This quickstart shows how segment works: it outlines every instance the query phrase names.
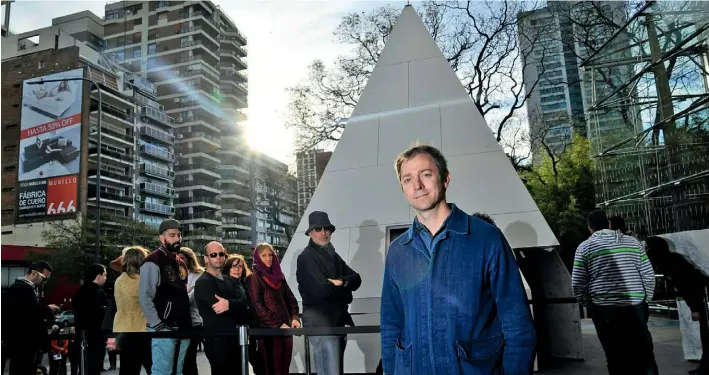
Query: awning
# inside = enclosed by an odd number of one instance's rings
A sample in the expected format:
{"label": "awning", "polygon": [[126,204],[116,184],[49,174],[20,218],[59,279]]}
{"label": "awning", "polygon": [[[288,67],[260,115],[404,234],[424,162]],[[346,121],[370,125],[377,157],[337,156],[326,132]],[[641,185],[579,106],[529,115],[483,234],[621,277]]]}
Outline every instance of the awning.
{"label": "awning", "polygon": [[50,250],[42,247],[30,246],[8,245],[2,244],[4,245],[0,245],[0,261],[24,261],[26,256],[31,252],[47,252]]}

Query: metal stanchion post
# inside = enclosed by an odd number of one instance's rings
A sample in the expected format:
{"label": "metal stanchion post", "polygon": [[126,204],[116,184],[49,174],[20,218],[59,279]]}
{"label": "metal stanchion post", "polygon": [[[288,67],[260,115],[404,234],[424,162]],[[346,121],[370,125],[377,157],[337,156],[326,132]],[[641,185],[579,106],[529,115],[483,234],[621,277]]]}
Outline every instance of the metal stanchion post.
{"label": "metal stanchion post", "polygon": [[81,375],[86,375],[87,373],[87,348],[86,333],[84,330],[80,330],[81,338],[80,344],[81,348],[80,353],[80,367]]}
{"label": "metal stanchion post", "polygon": [[239,339],[239,343],[241,354],[241,375],[249,375],[248,347],[249,343],[249,337],[248,326],[244,325],[238,327]]}
{"label": "metal stanchion post", "polygon": [[310,347],[309,338],[306,334],[304,337],[305,351],[305,361],[306,373],[307,375],[311,375],[312,374],[311,369],[311,362]]}

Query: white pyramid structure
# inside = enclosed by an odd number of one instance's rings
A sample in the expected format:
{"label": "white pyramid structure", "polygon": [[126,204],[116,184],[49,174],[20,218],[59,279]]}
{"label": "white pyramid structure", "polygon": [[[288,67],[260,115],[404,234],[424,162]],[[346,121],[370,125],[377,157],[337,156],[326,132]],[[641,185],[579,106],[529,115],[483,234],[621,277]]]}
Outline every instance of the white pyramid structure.
{"label": "white pyramid structure", "polygon": [[[336,228],[331,241],[336,250],[347,263],[362,276],[363,282],[350,309],[357,325],[378,325],[381,290],[386,249],[395,232],[403,230],[412,224],[415,214],[404,197],[394,169],[394,162],[398,154],[418,140],[440,149],[448,161],[451,179],[446,198],[468,213],[485,212],[493,218],[513,248],[548,248],[558,244],[555,236],[481,115],[412,6],[406,6],[390,36],[294,235],[282,262],[289,283],[300,302],[296,278],[296,259],[310,239],[304,233],[308,226],[308,214],[313,211],[326,211]],[[373,372],[380,358],[379,335],[357,335],[351,338],[345,358],[345,372]],[[558,256],[551,267],[557,275],[544,283],[561,284],[562,291],[552,291],[548,296],[571,297],[570,278]],[[291,372],[303,372],[303,351],[296,342],[295,356],[291,368]]]}

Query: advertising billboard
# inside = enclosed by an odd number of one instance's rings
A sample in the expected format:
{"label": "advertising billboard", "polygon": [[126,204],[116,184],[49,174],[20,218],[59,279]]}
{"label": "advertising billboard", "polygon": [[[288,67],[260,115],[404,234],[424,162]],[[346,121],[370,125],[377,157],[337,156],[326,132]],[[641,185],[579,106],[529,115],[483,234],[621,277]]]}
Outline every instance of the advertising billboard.
{"label": "advertising billboard", "polygon": [[82,78],[84,73],[82,68],[30,79],[23,81],[19,167],[18,176],[18,219],[34,219],[57,215],[76,214],[78,195],[78,185],[80,166],[82,123],[82,81],[74,80],[67,80],[56,82],[31,83],[46,80],[76,78]]}

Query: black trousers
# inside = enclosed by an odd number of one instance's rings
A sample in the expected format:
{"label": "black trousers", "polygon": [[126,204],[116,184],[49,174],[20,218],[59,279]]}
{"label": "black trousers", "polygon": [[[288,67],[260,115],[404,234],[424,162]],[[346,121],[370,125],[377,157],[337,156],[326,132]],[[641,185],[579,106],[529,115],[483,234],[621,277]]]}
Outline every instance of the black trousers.
{"label": "black trousers", "polygon": [[10,349],[10,364],[9,369],[10,375],[36,375],[37,368],[36,363],[36,354],[39,350],[29,349],[25,346],[23,347],[18,345],[18,347],[14,347]]}
{"label": "black trousers", "polygon": [[[197,357],[197,349],[201,338],[193,338],[190,342],[185,356],[183,370],[183,375],[198,375],[198,369],[196,357]],[[202,331],[202,326],[193,326],[193,332],[198,333]]]}
{"label": "black trousers", "polygon": [[142,366],[145,369],[147,374],[151,374],[152,368],[152,360],[151,339],[146,337],[126,336],[119,336],[117,339],[117,344],[120,351],[120,360],[119,375],[140,375]]}
{"label": "black trousers", "polygon": [[[606,356],[609,375],[658,375],[657,365],[654,356],[652,338],[647,326],[647,321],[649,313],[647,303],[634,306],[595,306],[589,307],[589,312],[592,318],[598,336]],[[632,358],[627,357],[630,350],[634,353]]]}
{"label": "black trousers", "polygon": [[241,358],[240,349],[236,338],[207,338],[205,342],[205,353],[209,361],[212,375],[248,375],[246,374],[241,374]]}
{"label": "black trousers", "polygon": [[61,355],[61,359],[55,359],[54,354],[50,352],[49,357],[50,364],[49,375],[66,375],[67,371],[66,365],[67,359],[67,355]]}
{"label": "black trousers", "polygon": [[103,369],[104,361],[106,353],[106,341],[102,334],[99,333],[95,334],[91,334],[87,335],[87,375],[100,375]]}

